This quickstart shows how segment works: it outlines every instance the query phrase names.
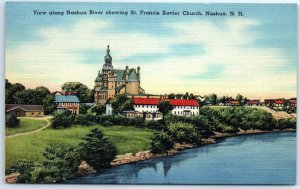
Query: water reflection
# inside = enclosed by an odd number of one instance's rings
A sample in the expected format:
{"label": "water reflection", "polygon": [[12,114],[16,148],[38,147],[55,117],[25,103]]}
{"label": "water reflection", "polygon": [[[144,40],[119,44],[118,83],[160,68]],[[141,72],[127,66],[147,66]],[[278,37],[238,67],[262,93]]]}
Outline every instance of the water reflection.
{"label": "water reflection", "polygon": [[[263,183],[273,179],[273,181],[278,183],[282,180],[286,182],[292,180],[294,172],[290,170],[295,169],[295,161],[293,159],[295,148],[286,148],[285,145],[295,145],[295,138],[291,141],[291,136],[295,136],[295,133],[273,133],[271,134],[247,135],[227,138],[219,141],[219,143],[210,145],[203,146],[199,148],[185,150],[181,154],[171,157],[158,158],[132,164],[123,165],[109,169],[105,169],[96,174],[85,177],[76,178],[66,181],[66,183],[146,183],[199,183],[224,184],[233,181],[237,183],[251,183],[252,180]],[[265,164],[272,157],[273,163]],[[275,141],[278,152],[273,147]],[[281,177],[276,178],[276,174],[281,175]],[[290,155],[291,160],[287,159]],[[264,175],[261,175],[263,170]]]}

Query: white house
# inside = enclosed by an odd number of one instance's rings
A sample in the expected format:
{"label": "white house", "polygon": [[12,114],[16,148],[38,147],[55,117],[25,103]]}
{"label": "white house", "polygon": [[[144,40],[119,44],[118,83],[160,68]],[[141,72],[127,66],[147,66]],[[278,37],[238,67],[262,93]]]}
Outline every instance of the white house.
{"label": "white house", "polygon": [[169,100],[170,104],[175,108],[170,112],[174,115],[181,116],[188,116],[199,115],[199,110],[200,106],[198,102],[196,100],[192,99],[171,99]]}

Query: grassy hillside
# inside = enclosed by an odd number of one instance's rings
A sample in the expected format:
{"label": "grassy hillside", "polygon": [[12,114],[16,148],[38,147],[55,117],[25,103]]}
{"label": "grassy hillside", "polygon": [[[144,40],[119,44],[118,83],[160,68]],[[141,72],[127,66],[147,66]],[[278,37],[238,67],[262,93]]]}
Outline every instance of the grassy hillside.
{"label": "grassy hillside", "polygon": [[19,127],[13,128],[5,128],[5,136],[14,135],[12,134],[22,133],[30,131],[36,130],[46,125],[47,123],[47,121],[45,119],[37,118],[21,117],[17,119],[21,120],[20,121]]}
{"label": "grassy hillside", "polygon": [[20,159],[29,159],[35,161],[40,161],[43,157],[42,153],[43,153],[46,146],[50,144],[57,145],[63,145],[74,146],[80,143],[82,137],[83,137],[88,133],[91,128],[100,127],[104,134],[117,148],[118,154],[122,154],[130,152],[137,152],[142,150],[146,150],[150,149],[150,139],[153,134],[151,130],[132,127],[118,126],[107,127],[103,127],[98,125],[86,126],[73,125],[72,127],[65,129],[56,129],[48,128],[40,132],[24,136],[20,136],[15,138],[7,139],[6,140],[5,150],[6,168],[12,166],[14,162]]}

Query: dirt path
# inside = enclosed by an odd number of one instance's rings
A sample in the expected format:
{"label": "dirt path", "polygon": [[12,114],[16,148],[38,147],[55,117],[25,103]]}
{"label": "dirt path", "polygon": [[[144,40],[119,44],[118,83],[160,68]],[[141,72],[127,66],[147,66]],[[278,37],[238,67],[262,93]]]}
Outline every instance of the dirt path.
{"label": "dirt path", "polygon": [[53,117],[49,116],[46,116],[48,117],[38,118],[35,119],[43,119],[47,121],[47,124],[41,128],[40,128],[36,130],[25,132],[23,133],[19,133],[11,135],[5,137],[5,139],[12,138],[16,137],[30,134],[39,132],[48,127],[51,125],[50,119]]}

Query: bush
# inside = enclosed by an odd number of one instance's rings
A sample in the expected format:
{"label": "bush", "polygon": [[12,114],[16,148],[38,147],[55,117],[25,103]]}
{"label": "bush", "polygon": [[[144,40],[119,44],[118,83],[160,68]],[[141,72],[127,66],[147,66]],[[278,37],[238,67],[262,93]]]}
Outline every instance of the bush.
{"label": "bush", "polygon": [[25,160],[18,160],[14,166],[11,168],[13,169],[20,173],[20,174],[17,178],[16,182],[19,183],[35,183],[33,176],[34,168],[35,170],[35,165],[33,161]]}
{"label": "bush", "polygon": [[72,124],[74,123],[74,116],[70,111],[66,110],[62,112],[59,112],[55,113],[52,125],[53,128],[64,127],[64,128],[68,127]]}
{"label": "bush", "polygon": [[116,150],[115,146],[110,143],[103,135],[102,131],[100,129],[96,128],[90,131],[82,140],[83,140],[79,145],[78,151],[80,156],[81,160],[85,160],[88,164],[96,168],[97,169],[108,167],[110,167],[110,163],[114,158],[116,155]]}
{"label": "bush", "polygon": [[74,124],[75,122],[75,124],[84,125],[89,125],[89,120],[87,116],[88,115],[79,114],[75,116]]}
{"label": "bush", "polygon": [[45,151],[43,154],[45,158],[44,162],[43,160],[40,167],[39,165],[34,172],[33,176],[35,180],[36,183],[53,183],[62,182],[67,179],[70,178],[75,175],[79,168],[80,162],[80,160],[75,149],[62,146],[58,147],[51,146],[47,147],[46,147]]}
{"label": "bush", "polygon": [[162,131],[158,132],[160,133],[155,133],[153,137],[152,136],[151,145],[151,151],[154,153],[159,153],[164,152],[172,148],[174,144],[172,137],[166,132]]}
{"label": "bush", "polygon": [[7,115],[6,113],[5,120],[5,126],[7,127],[14,128],[19,126],[19,121],[13,114],[9,113]]}
{"label": "bush", "polygon": [[191,143],[191,144],[200,142],[201,136],[197,130],[192,124],[180,122],[176,122],[178,123],[173,123],[168,126],[168,129],[170,134],[174,140],[175,142],[184,143]]}
{"label": "bush", "polygon": [[105,120],[103,124],[101,124],[105,127],[108,127],[113,125],[112,122],[111,122],[107,120],[106,122]]}

